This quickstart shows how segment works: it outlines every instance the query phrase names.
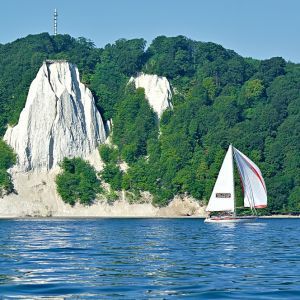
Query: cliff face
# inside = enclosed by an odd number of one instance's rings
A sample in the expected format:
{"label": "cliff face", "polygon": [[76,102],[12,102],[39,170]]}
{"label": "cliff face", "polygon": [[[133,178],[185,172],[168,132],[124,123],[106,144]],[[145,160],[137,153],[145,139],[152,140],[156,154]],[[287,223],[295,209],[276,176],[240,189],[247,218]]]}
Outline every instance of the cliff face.
{"label": "cliff face", "polygon": [[[103,166],[96,147],[105,141],[106,137],[102,120],[100,115],[96,108],[91,92],[80,82],[77,68],[72,64],[65,62],[45,62],[40,69],[30,88],[25,107],[20,116],[18,124],[14,127],[8,128],[4,138],[13,148],[18,156],[18,164],[10,170],[17,193],[13,193],[6,196],[0,201],[0,217],[55,216],[168,216],[199,214],[203,213],[203,209],[196,203],[176,199],[166,208],[160,209],[154,206],[149,202],[141,204],[130,204],[122,197],[112,205],[108,204],[105,198],[96,199],[92,205],[87,207],[77,204],[73,207],[63,202],[56,190],[55,177],[60,172],[60,168],[55,168],[64,157],[72,157],[79,156],[88,160],[99,171]],[[159,77],[155,75],[141,75],[134,79],[136,87],[143,87],[149,103],[160,116],[165,109],[172,106],[170,102],[171,94],[170,86],[166,78]]]}
{"label": "cliff face", "polygon": [[170,85],[166,77],[160,77],[156,75],[152,75],[140,73],[136,78],[132,77],[129,82],[134,82],[136,88],[144,88],[145,92],[145,96],[148,101],[150,105],[157,114],[160,119],[163,112],[168,108],[172,108],[171,100],[172,96]]}
{"label": "cliff face", "polygon": [[103,122],[101,116],[97,110],[95,104],[93,97],[89,89],[84,86],[80,81],[77,67],[72,64],[64,62],[45,62],[40,69],[36,77],[30,87],[25,107],[21,113],[18,124],[7,129],[4,139],[14,149],[18,156],[18,163],[15,169],[22,172],[33,170],[49,170],[53,168],[65,157],[72,157],[76,156],[85,157],[89,156],[99,144],[104,142],[106,138]]}

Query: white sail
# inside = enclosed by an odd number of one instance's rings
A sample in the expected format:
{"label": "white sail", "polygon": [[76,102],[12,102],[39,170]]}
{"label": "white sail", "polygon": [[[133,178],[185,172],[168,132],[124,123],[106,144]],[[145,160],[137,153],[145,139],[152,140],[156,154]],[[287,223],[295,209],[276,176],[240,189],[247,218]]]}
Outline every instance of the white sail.
{"label": "white sail", "polygon": [[257,165],[253,162],[245,155],[235,148],[233,148],[235,161],[237,163],[243,186],[244,194],[244,206],[247,207],[263,208],[267,207],[267,192],[265,183],[260,170]]}
{"label": "white sail", "polygon": [[232,146],[230,145],[221,167],[220,171],[208,204],[206,211],[235,211],[234,194],[234,188],[233,165],[233,157]]}

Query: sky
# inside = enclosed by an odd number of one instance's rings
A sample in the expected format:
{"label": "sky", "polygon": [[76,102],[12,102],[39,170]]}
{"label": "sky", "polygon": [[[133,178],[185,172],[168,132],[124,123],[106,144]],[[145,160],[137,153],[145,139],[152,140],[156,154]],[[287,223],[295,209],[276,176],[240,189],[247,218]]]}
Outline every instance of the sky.
{"label": "sky", "polygon": [[112,43],[121,38],[144,38],[149,44],[156,37],[160,35],[172,36],[183,35],[194,40],[208,42],[214,42],[234,51],[245,57],[252,57],[258,59],[265,59],[275,56],[280,56],[290,61],[300,63],[300,40],[299,36],[300,24],[300,0],[51,0],[0,0],[0,43],[4,44],[28,35],[46,32],[53,34],[53,12],[56,7],[58,11],[58,33],[69,34],[74,37],[82,36],[92,40],[97,47],[102,47],[108,43]]}

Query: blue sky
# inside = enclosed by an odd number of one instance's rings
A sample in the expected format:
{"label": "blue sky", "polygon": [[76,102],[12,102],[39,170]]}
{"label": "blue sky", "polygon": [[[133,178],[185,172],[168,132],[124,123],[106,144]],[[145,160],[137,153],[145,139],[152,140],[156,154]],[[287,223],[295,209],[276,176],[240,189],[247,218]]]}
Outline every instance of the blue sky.
{"label": "blue sky", "polygon": [[144,38],[149,42],[159,35],[173,36],[184,35],[194,40],[215,42],[235,51],[244,56],[262,59],[269,58],[273,56],[281,56],[288,60],[300,63],[300,40],[299,36],[300,24],[300,0],[144,0],[30,0],[1,0],[0,27],[0,43],[6,43],[27,35],[44,32],[53,32],[53,22],[52,17],[54,8],[58,9],[59,18],[58,23],[58,31],[76,37],[82,36],[91,39],[99,48],[120,38]]}

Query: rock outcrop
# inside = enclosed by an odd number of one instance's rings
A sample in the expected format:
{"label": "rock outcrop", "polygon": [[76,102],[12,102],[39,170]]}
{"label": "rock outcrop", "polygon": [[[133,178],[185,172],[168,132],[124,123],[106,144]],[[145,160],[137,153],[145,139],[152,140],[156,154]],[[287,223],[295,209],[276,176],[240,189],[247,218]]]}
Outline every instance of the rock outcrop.
{"label": "rock outcrop", "polygon": [[[79,156],[88,160],[99,171],[103,166],[97,150],[98,144],[104,142],[106,138],[104,127],[101,117],[96,108],[91,92],[80,82],[77,67],[64,61],[46,61],[40,69],[30,88],[25,107],[20,116],[18,124],[14,127],[8,128],[4,138],[13,148],[18,156],[18,163],[10,172],[12,176],[16,192],[5,196],[0,201],[0,218],[7,217],[83,217],[87,216],[108,217],[136,217],[187,216],[191,215],[204,216],[204,208],[194,200],[180,199],[174,199],[166,208],[159,208],[152,205],[149,197],[143,197],[143,203],[131,204],[123,196],[113,204],[109,204],[103,196],[95,200],[91,206],[84,206],[77,203],[74,207],[64,203],[56,190],[55,178],[60,171],[58,164],[64,157],[72,157]],[[134,79],[136,87],[144,87],[147,100],[160,117],[166,108],[172,107],[170,102],[171,94],[170,85],[166,78],[153,75],[141,75]],[[120,166],[125,171],[128,167],[125,163]]]}
{"label": "rock outcrop", "polygon": [[160,119],[163,112],[168,108],[172,108],[171,100],[172,96],[171,90],[169,82],[166,77],[160,77],[156,75],[152,75],[141,73],[136,77],[131,77],[130,82],[134,83],[136,88],[144,88],[145,92],[145,96],[148,101],[150,105],[157,114]]}
{"label": "rock outcrop", "polygon": [[65,61],[45,61],[37,74],[30,87],[25,107],[21,113],[18,124],[14,127],[9,127],[6,132],[4,139],[15,151],[18,156],[18,162],[15,168],[17,171],[26,172],[32,170],[43,171],[52,169],[65,157],[72,157],[79,156],[85,158],[91,154],[99,144],[104,142],[106,138],[103,122],[101,116],[97,110],[91,91],[80,82],[78,70],[76,66]]}

